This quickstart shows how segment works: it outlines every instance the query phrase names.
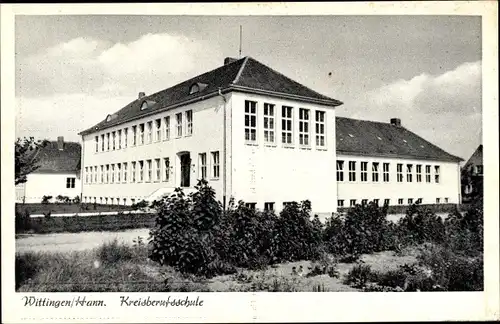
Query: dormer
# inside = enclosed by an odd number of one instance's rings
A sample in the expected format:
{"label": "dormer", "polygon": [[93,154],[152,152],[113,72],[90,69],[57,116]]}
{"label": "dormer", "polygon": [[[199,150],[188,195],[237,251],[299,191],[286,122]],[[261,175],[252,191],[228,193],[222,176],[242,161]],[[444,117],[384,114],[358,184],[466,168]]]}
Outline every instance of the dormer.
{"label": "dormer", "polygon": [[156,102],[151,100],[144,100],[141,104],[140,110],[143,111],[141,110],[146,110],[146,109],[150,108],[156,104]]}
{"label": "dormer", "polygon": [[109,122],[113,120],[117,117],[117,114],[108,114],[106,118],[106,122]]}
{"label": "dormer", "polygon": [[207,84],[205,83],[195,83],[193,84],[192,84],[189,90],[189,94],[192,94],[203,91],[207,86]]}

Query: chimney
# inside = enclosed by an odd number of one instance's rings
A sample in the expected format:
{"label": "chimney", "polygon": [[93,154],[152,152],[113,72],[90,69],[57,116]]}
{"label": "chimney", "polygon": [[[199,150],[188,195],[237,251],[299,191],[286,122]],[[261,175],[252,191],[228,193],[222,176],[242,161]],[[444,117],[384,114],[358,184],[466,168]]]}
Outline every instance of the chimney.
{"label": "chimney", "polygon": [[139,92],[138,97],[138,99],[140,99],[144,97],[145,97],[145,92]]}
{"label": "chimney", "polygon": [[58,150],[63,150],[64,148],[64,140],[63,136],[59,136],[57,139],[57,144]]}
{"label": "chimney", "polygon": [[224,65],[226,65],[234,62],[238,60],[239,59],[228,57],[227,56],[224,60]]}
{"label": "chimney", "polygon": [[390,120],[390,124],[395,126],[400,127],[401,125],[401,119],[397,118],[391,118]]}

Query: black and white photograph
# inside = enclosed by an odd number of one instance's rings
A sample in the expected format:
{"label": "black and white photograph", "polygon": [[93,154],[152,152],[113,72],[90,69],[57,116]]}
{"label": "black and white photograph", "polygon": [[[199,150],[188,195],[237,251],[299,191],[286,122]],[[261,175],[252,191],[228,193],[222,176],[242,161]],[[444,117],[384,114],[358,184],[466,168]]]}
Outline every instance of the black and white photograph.
{"label": "black and white photograph", "polygon": [[[247,15],[241,7],[236,14],[27,14],[14,16],[13,45],[11,142],[2,141],[3,160],[7,143],[15,165],[12,194],[15,204],[12,262],[16,291],[24,307],[53,303],[60,293],[121,293],[117,304],[130,306],[129,293],[153,293],[158,300],[166,293],[183,293],[186,306],[197,306],[207,293],[366,293],[485,292],[486,217],[498,217],[498,208],[485,213],[485,195],[498,195],[498,164],[487,163],[483,153],[498,152],[498,144],[486,138],[484,119],[498,117],[498,109],[484,104],[484,61],[484,24],[482,15],[384,14]],[[496,188],[487,187],[485,174],[496,182]],[[399,299],[413,294],[382,294]],[[498,255],[498,236],[490,247]],[[86,300],[85,306],[106,306],[100,303]]]}

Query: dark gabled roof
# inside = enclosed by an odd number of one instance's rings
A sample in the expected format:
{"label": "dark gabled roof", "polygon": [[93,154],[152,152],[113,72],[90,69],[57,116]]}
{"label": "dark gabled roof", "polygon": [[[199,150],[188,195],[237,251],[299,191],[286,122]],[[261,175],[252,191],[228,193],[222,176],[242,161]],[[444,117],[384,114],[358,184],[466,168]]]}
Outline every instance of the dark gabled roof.
{"label": "dark gabled roof", "polygon": [[[226,93],[230,91],[238,91],[263,94],[331,106],[337,106],[343,103],[339,101],[320,94],[296,82],[248,56],[195,77],[169,88],[133,101],[115,113],[116,117],[109,121],[105,119],[96,125],[80,133],[80,135],[85,135],[144,116],[186,104],[193,101],[202,100],[221,93]],[[201,91],[190,94],[190,87],[195,84],[202,84]],[[155,102],[151,107],[141,111],[140,107],[144,101]]]}
{"label": "dark gabled roof", "polygon": [[476,165],[483,165],[483,144],[479,145],[475,152],[472,155],[464,166],[464,168],[469,166]]}
{"label": "dark gabled roof", "polygon": [[63,150],[58,150],[58,141],[49,141],[45,146],[39,149],[35,157],[38,161],[39,168],[34,173],[46,173],[69,172],[76,172],[80,170],[81,156],[81,144],[74,142],[64,142],[63,146]]}
{"label": "dark gabled roof", "polygon": [[414,133],[401,126],[396,126],[389,123],[377,122],[340,117],[336,117],[336,148],[337,154],[402,158],[457,162],[464,160],[446,152]]}

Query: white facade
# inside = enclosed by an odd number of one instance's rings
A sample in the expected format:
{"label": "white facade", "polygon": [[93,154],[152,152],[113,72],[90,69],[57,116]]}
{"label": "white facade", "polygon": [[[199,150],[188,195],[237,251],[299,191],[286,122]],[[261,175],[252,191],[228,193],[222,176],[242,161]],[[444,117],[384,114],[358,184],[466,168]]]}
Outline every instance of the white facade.
{"label": "white facade", "polygon": [[[335,113],[333,107],[321,106],[260,95],[232,92],[221,96],[217,95],[208,99],[138,119],[83,136],[82,173],[82,196],[84,202],[94,202],[106,204],[131,204],[152,196],[158,191],[166,188],[185,187],[192,188],[204,173],[210,185],[215,189],[218,199],[222,202],[231,198],[253,204],[259,209],[270,208],[280,211],[284,203],[291,201],[311,200],[314,213],[330,213],[336,210],[335,168],[330,166],[335,165]],[[182,114],[182,135],[177,137],[177,114]],[[273,116],[264,116],[264,103],[273,105]],[[282,144],[282,122],[286,124],[287,138],[291,143]],[[189,116],[192,112],[192,134],[187,134]],[[255,104],[255,113],[245,114],[245,108]],[[145,131],[144,138],[145,143],[141,144],[140,128],[143,123]],[[181,183],[186,176],[181,174],[189,169],[189,184]],[[148,122],[153,125],[151,142],[149,142]],[[185,170],[182,156],[192,159]],[[167,140],[165,118],[169,118],[169,136]],[[255,125],[245,127],[245,119],[255,121]],[[316,114],[319,120],[320,134],[316,134]],[[156,124],[160,118],[160,137],[158,140]],[[138,128],[135,146],[133,140],[134,126]],[[288,118],[282,119],[282,109],[290,114]],[[269,131],[274,131],[274,141],[265,141],[271,137]],[[264,129],[264,117],[268,126],[273,125],[273,129]],[[323,146],[316,145],[316,135],[320,136],[318,140]],[[124,129],[127,129],[127,141],[125,145]],[[168,159],[168,178],[166,168],[165,159]],[[144,179],[140,181],[141,165]],[[113,150],[113,131],[116,141]],[[110,149],[106,149],[109,135]],[[104,134],[104,152],[101,146]],[[151,163],[151,181],[148,168]],[[133,179],[134,162],[136,179]],[[266,113],[271,111],[266,104]]]}
{"label": "white facade", "polygon": [[[422,204],[460,203],[460,168],[458,162],[448,162],[436,161],[370,157],[346,155],[339,155],[337,157],[337,181],[338,203],[340,207],[348,207],[377,199],[381,207],[385,203],[392,205],[410,205],[420,199]],[[366,162],[366,176],[363,175],[362,164]],[[355,167],[354,173],[349,169],[353,167],[353,162]],[[400,164],[401,172],[397,171]],[[339,162],[343,162],[342,169]],[[384,168],[389,171],[384,173]]]}
{"label": "white facade", "polygon": [[41,203],[43,196],[51,196],[53,197],[51,201],[54,202],[57,196],[66,196],[73,200],[76,196],[80,197],[81,191],[80,175],[74,172],[62,173],[39,173],[35,172],[27,175],[27,182],[16,186],[16,202],[35,203]]}

